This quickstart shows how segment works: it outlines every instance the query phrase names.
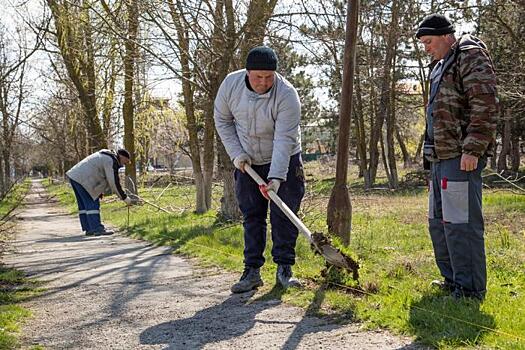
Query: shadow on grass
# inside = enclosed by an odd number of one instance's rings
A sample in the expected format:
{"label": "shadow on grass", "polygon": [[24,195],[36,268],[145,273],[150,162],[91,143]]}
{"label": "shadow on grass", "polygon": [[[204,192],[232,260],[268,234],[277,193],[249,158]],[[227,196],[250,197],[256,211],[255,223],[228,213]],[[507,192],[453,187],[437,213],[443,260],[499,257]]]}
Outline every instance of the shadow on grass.
{"label": "shadow on grass", "polygon": [[410,307],[409,326],[419,341],[436,347],[449,346],[453,347],[469,345],[474,346],[481,343],[485,334],[495,327],[495,322],[493,317],[480,310],[480,301],[469,299],[456,300],[449,296],[444,296],[440,294],[431,294],[423,296],[420,300],[412,302]]}

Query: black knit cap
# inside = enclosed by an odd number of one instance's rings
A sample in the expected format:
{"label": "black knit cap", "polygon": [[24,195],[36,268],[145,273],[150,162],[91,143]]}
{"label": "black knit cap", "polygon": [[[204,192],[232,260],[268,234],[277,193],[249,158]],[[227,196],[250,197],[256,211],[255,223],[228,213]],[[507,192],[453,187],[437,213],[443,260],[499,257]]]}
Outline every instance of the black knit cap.
{"label": "black knit cap", "polygon": [[122,149],[118,149],[117,154],[120,155],[121,155],[127,158],[127,159],[131,159],[130,153],[125,149],[121,148]]}
{"label": "black knit cap", "polygon": [[453,33],[455,32],[455,28],[449,20],[445,16],[438,14],[431,14],[426,16],[419,25],[415,36],[419,39],[422,36],[428,35],[433,36],[443,35]]}
{"label": "black knit cap", "polygon": [[265,46],[259,46],[250,50],[247,56],[246,61],[246,70],[266,70],[273,71],[277,70],[278,59],[276,54],[273,49]]}

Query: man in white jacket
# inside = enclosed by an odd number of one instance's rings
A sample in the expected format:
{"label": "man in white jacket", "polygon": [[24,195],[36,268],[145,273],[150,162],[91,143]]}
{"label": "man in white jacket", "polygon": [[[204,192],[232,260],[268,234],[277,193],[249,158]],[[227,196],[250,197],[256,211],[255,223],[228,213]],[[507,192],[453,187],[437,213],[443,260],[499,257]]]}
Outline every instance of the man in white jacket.
{"label": "man in white jacket", "polygon": [[100,203],[99,199],[106,193],[111,191],[119,196],[128,206],[137,202],[129,196],[123,191],[119,180],[118,169],[130,162],[130,155],[128,151],[124,149],[120,149],[115,153],[114,151],[103,149],[85,158],[68,171],[66,174],[69,179],[75,194],[79,210],[79,217],[82,229],[87,236],[93,236],[110,235],[115,232],[107,230],[101,222],[100,213]]}
{"label": "man in white jacket", "polygon": [[[266,243],[266,221],[268,209],[268,191],[275,191],[296,214],[304,194],[304,174],[301,156],[300,121],[300,102],[296,89],[284,78],[276,72],[278,60],[274,51],[265,45],[251,49],[246,60],[246,68],[229,74],[222,83],[215,100],[214,117],[217,131],[226,149],[236,168],[235,175],[236,196],[243,216],[244,238],[244,271],[240,279],[231,289],[234,293],[246,292],[263,285],[259,268],[266,262],[263,255]],[[270,203],[270,221],[272,229],[272,258],[277,265],[276,282],[284,287],[299,286],[299,282],[292,277],[292,266],[295,262],[295,247],[298,234],[298,230],[275,204]],[[255,181],[244,171],[244,164],[249,164],[269,184],[265,187],[259,188]]]}

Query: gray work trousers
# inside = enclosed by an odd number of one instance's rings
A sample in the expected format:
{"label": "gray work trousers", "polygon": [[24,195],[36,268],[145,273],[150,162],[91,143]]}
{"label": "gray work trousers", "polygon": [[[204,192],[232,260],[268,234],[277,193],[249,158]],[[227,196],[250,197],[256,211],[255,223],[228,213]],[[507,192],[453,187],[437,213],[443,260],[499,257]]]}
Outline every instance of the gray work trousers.
{"label": "gray work trousers", "polygon": [[468,172],[460,170],[460,157],[432,163],[429,197],[429,230],[433,245],[436,263],[442,275],[446,281],[454,283],[458,289],[467,294],[473,294],[484,295],[486,291],[486,262],[484,242],[484,222],[482,214],[482,182],[481,173],[486,165],[486,158],[479,158],[477,170]]}

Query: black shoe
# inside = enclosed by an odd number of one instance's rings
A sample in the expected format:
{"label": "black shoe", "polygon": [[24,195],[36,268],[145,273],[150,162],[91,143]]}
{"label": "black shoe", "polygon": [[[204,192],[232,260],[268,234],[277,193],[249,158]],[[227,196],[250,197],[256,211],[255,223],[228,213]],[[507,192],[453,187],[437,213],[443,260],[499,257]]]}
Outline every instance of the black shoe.
{"label": "black shoe", "polygon": [[293,276],[291,265],[278,265],[276,275],[276,283],[281,285],[283,288],[294,287],[301,287],[301,283],[295,278],[291,277]]}
{"label": "black shoe", "polygon": [[448,280],[443,280],[445,281],[439,280],[433,280],[430,284],[431,286],[436,287],[442,290],[443,291],[450,293],[454,291],[456,287],[454,283]]}
{"label": "black shoe", "polygon": [[475,300],[479,301],[483,301],[485,297],[486,292],[484,291],[480,292],[476,291],[472,291],[466,290],[460,287],[457,287],[452,291],[451,296],[456,300],[460,300],[464,298],[474,299]]}
{"label": "black shoe", "polygon": [[95,232],[90,232],[86,231],[85,234],[85,236],[94,236]]}
{"label": "black shoe", "polygon": [[105,230],[97,231],[93,232],[93,233],[94,236],[98,236],[113,235],[115,231],[111,230],[103,229]]}
{"label": "black shoe", "polygon": [[259,287],[263,286],[263,282],[260,275],[260,269],[251,267],[245,267],[244,271],[239,281],[230,288],[233,293],[241,293],[250,291]]}

